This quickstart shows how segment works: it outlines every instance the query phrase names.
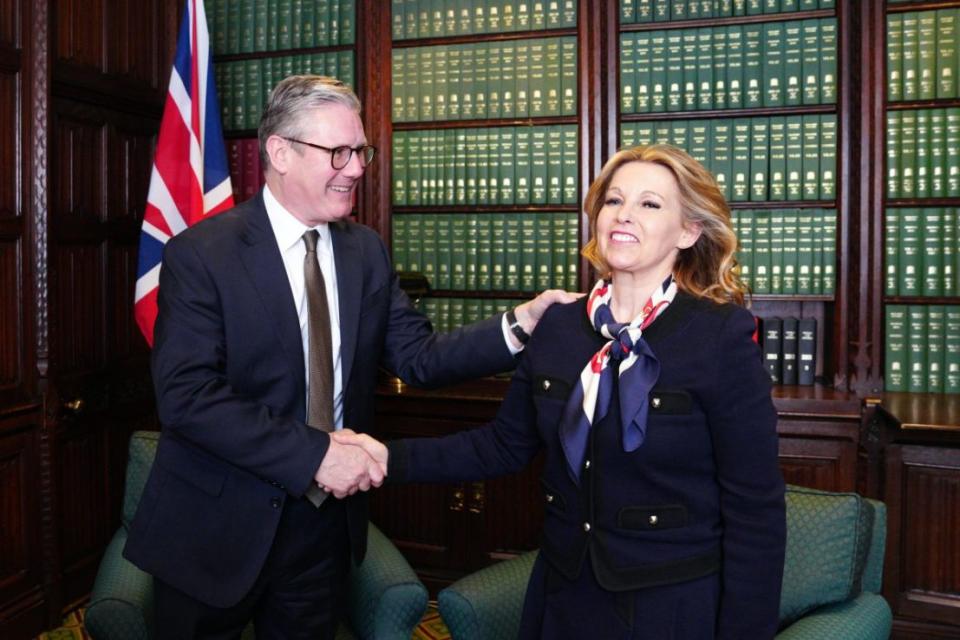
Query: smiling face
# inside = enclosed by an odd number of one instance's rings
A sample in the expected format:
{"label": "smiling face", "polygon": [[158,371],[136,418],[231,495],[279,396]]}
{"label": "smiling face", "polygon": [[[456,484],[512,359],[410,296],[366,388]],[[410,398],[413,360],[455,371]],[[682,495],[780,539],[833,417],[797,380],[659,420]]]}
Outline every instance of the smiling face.
{"label": "smiling face", "polygon": [[699,228],[684,224],[677,181],[672,172],[662,165],[650,162],[635,161],[626,163],[616,170],[607,189],[596,223],[596,237],[599,253],[609,266],[615,280],[628,275],[645,283],[662,281],[672,271],[680,250],[692,246],[699,236]]}
{"label": "smiling face", "polygon": [[[340,220],[349,216],[352,210],[355,191],[365,170],[355,152],[342,170],[332,168],[330,152],[291,142],[275,134],[266,142],[274,180],[268,173],[268,185],[280,203],[303,223],[308,226]],[[324,106],[307,110],[301,117],[296,138],[332,149],[341,146],[356,148],[366,144],[366,136],[358,113],[344,104],[331,103]]]}

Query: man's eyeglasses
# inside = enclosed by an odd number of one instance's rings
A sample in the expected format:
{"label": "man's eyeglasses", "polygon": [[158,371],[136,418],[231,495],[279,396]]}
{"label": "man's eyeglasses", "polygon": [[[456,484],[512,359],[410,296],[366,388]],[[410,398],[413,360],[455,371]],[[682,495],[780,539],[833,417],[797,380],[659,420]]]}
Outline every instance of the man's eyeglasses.
{"label": "man's eyeglasses", "polygon": [[356,153],[362,166],[367,167],[373,159],[376,153],[376,148],[371,145],[365,145],[355,148],[347,146],[340,146],[335,148],[331,148],[316,144],[288,137],[284,137],[287,141],[298,143],[330,153],[332,168],[336,170],[344,169],[350,161],[354,153]]}

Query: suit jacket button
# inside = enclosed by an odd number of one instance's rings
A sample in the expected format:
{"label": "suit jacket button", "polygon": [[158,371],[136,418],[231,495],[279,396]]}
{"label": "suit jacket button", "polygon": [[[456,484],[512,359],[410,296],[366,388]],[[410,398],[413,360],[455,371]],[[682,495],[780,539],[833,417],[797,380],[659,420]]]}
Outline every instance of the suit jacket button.
{"label": "suit jacket button", "polygon": [[661,405],[661,399],[658,397],[653,397],[651,400],[651,406],[655,409],[659,408]]}
{"label": "suit jacket button", "polygon": [[650,515],[648,521],[651,526],[656,526],[658,523],[658,516],[654,514]]}
{"label": "suit jacket button", "polygon": [[551,494],[546,494],[546,502],[548,503],[552,503],[554,500],[554,496]]}
{"label": "suit jacket button", "polygon": [[588,532],[591,530],[591,526],[589,522],[584,522],[583,525],[583,530],[584,532]]}
{"label": "suit jacket button", "polygon": [[542,383],[542,387],[544,391],[548,391],[549,390],[551,386],[551,382],[550,381],[545,379]]}
{"label": "suit jacket button", "polygon": [[280,508],[281,504],[281,500],[277,497],[272,497],[274,498],[271,498],[270,504],[272,508],[276,509]]}
{"label": "suit jacket button", "polygon": [[584,464],[584,468],[585,470],[589,470],[591,466],[591,462],[590,460],[586,460]]}

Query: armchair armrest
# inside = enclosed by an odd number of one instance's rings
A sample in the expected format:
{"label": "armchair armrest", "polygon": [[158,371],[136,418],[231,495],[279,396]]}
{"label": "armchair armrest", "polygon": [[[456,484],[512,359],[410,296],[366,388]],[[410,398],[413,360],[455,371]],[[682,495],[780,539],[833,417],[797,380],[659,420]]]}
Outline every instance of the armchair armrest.
{"label": "armchair armrest", "polygon": [[421,619],[426,609],[428,597],[427,591],[403,556],[383,533],[370,523],[368,531],[368,544],[366,556],[361,565],[352,568],[349,578],[349,604],[348,619],[350,626],[357,636],[364,639],[391,640],[409,640],[416,625]]}
{"label": "armchair armrest", "polygon": [[890,635],[892,628],[892,614],[889,606],[881,596],[868,592],[863,592],[858,597],[844,602],[823,606],[807,614],[776,635],[776,640],[833,640],[839,638],[846,640],[886,640]]}
{"label": "armchair armrest", "polygon": [[151,637],[149,630],[153,625],[153,577],[142,571],[124,558],[121,554],[127,538],[127,530],[120,528],[109,543],[99,567],[89,604],[85,614],[85,628],[94,640],[145,640]]}
{"label": "armchair armrest", "polygon": [[532,551],[514,559],[504,561],[483,569],[461,579],[439,593],[438,608],[453,637],[464,640],[493,640],[502,638],[515,637],[519,626],[528,581],[538,552]]}

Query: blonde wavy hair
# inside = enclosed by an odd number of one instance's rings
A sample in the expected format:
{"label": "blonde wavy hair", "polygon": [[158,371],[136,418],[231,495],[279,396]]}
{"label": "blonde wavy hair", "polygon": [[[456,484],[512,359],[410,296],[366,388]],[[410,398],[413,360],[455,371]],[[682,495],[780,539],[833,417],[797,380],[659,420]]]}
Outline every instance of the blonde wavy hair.
{"label": "blonde wavy hair", "polygon": [[707,298],[719,303],[732,302],[742,306],[747,289],[737,274],[737,262],[734,256],[737,246],[737,238],[732,228],[730,210],[712,174],[700,163],[678,148],[663,143],[621,150],[609,159],[589,189],[584,204],[584,210],[588,217],[591,239],[581,252],[604,278],[610,278],[611,269],[600,252],[596,236],[597,220],[606,198],[606,193],[617,170],[629,162],[649,162],[663,166],[672,172],[678,183],[681,211],[685,225],[698,224],[701,228],[700,236],[692,246],[679,252],[673,274],[679,288],[695,296]]}

